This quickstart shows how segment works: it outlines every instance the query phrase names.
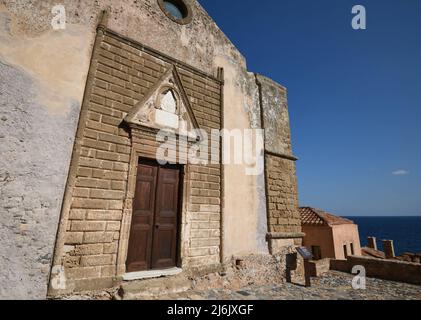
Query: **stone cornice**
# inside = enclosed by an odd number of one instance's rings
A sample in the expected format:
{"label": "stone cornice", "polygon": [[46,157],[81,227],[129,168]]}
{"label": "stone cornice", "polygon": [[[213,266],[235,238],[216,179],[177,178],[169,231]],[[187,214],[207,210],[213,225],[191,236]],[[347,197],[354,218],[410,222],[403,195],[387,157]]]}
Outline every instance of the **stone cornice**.
{"label": "stone cornice", "polygon": [[297,233],[271,232],[269,233],[267,233],[266,237],[268,240],[271,239],[293,239],[304,238],[305,234],[306,233],[299,232]]}
{"label": "stone cornice", "polygon": [[293,155],[284,154],[280,153],[273,152],[271,151],[265,150],[265,154],[272,156],[278,157],[280,158],[289,160],[294,161],[298,161],[298,158]]}

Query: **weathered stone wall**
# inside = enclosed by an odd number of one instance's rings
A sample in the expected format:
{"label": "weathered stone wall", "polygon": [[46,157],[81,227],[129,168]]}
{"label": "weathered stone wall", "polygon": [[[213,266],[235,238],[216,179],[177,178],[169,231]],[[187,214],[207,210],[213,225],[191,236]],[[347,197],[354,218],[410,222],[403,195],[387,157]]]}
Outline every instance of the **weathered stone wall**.
{"label": "weathered stone wall", "polygon": [[[64,240],[57,243],[64,248],[57,248],[62,255],[61,263],[65,268],[65,276],[67,280],[67,290],[83,289],[93,285],[88,283],[106,283],[106,278],[124,275],[135,182],[129,179],[129,172],[136,173],[139,155],[155,159],[159,145],[154,134],[130,132],[123,124],[123,120],[137,102],[157,83],[160,78],[171,66],[169,62],[160,58],[158,53],[153,55],[142,50],[140,46],[128,43],[116,35],[108,34],[106,30],[101,30],[95,50],[87,94],[88,98],[87,103],[82,107],[88,110],[80,125],[81,134],[77,142],[78,147],[72,166],[75,166],[75,184],[67,190],[72,196],[69,212],[63,211],[63,219],[68,216]],[[220,164],[205,166],[187,166],[186,171],[187,191],[186,189],[187,212],[183,212],[182,255],[184,268],[216,264],[220,262],[219,250],[220,242],[220,190],[221,176]],[[195,74],[178,66],[182,82],[199,126],[211,136],[211,129],[220,129],[221,89],[219,81]],[[56,262],[60,263],[60,256]]]}
{"label": "weathered stone wall", "polygon": [[260,75],[256,75],[256,83],[259,87],[262,127],[265,131],[264,147],[265,151],[265,177],[268,227],[268,233],[267,235],[270,253],[274,254],[301,244],[302,237],[300,215],[298,209],[298,197],[296,173],[295,160],[297,160],[292,153],[291,136],[287,100],[287,93],[285,88],[271,80]]}
{"label": "weathered stone wall", "polygon": [[325,259],[309,261],[308,264],[309,269],[309,273],[311,277],[319,277],[329,272],[330,268],[330,260],[329,258],[325,258]]}
{"label": "weathered stone wall", "polygon": [[[37,298],[45,297],[48,272],[42,273],[36,265],[40,259],[46,264],[50,263],[64,189],[81,104],[99,17],[102,10],[109,9],[110,17],[108,25],[110,29],[210,74],[216,75],[218,66],[225,69],[224,103],[227,107],[224,119],[224,127],[228,129],[259,127],[260,111],[253,74],[247,72],[244,58],[219,29],[197,1],[192,1],[193,19],[189,25],[180,25],[167,18],[155,0],[136,0],[60,1],[65,7],[67,24],[65,30],[53,31],[51,25],[53,15],[50,11],[58,1],[1,0],[0,5],[0,54],[2,63],[8,65],[16,75],[15,82],[10,81],[8,91],[18,90],[16,102],[22,112],[15,115],[17,123],[33,125],[40,124],[36,131],[43,134],[38,139],[22,130],[16,130],[16,140],[22,139],[20,150],[11,143],[3,144],[12,159],[31,155],[27,165],[37,162],[38,166],[23,178],[17,166],[12,166],[8,159],[3,158],[9,165],[2,175],[10,175],[19,185],[34,186],[28,190],[17,187],[8,193],[6,200],[15,211],[24,212],[24,206],[8,199],[25,197],[31,193],[51,204],[47,215],[41,214],[35,219],[28,216],[27,220],[40,222],[28,225],[29,232],[37,232],[37,225],[43,225],[42,235],[51,238],[48,242],[37,236],[40,243],[31,241],[24,253],[16,247],[22,240],[10,227],[3,234],[12,244],[0,254],[2,261],[2,285],[8,293],[22,289],[22,295]],[[245,166],[227,166],[224,171],[223,185],[225,190],[224,207],[231,215],[224,215],[224,255],[228,259],[232,254],[264,251],[265,242],[260,235],[264,234],[266,218],[263,176],[251,177],[244,174]],[[45,177],[54,177],[54,183],[50,178],[48,187],[52,192],[39,185],[40,179],[31,172],[36,172]],[[3,224],[19,228],[21,223],[20,219],[7,215]],[[34,290],[30,281],[22,282],[21,278],[33,279],[40,285]],[[8,260],[26,261],[18,268]],[[25,97],[27,93],[32,93],[34,104]],[[32,85],[33,91],[27,89],[24,78]],[[2,71],[1,77],[8,78],[8,71]],[[40,150],[44,141],[48,141],[48,147]],[[37,204],[28,204],[28,208],[37,208]],[[51,159],[56,163],[46,162],[44,158]],[[36,121],[31,120],[35,113],[38,117]],[[37,104],[40,110],[32,109]],[[232,242],[230,234],[237,240]],[[245,223],[239,228],[239,221]],[[249,195],[245,201],[243,194]]]}
{"label": "weathered stone wall", "polygon": [[301,231],[301,227],[296,227],[301,225],[298,209],[298,196],[295,163],[295,158],[292,151],[291,133],[287,99],[287,92],[285,88],[268,78],[260,75],[256,75],[256,82],[259,87],[261,110],[261,117],[262,127],[265,131],[265,158],[266,184],[269,226],[270,232],[283,232],[288,233]]}
{"label": "weathered stone wall", "polygon": [[[0,61],[0,170],[0,298],[25,298],[37,293],[45,291],[56,233],[63,189],[66,181],[70,153],[68,142],[75,132],[75,123],[78,116],[78,103],[70,104],[68,113],[52,115],[36,100],[37,85],[28,73]],[[47,120],[51,121],[48,126],[44,126]]]}
{"label": "weathered stone wall", "polygon": [[298,198],[295,169],[295,163],[289,160],[266,154],[267,183],[269,212],[269,231],[277,233],[297,233],[301,232],[301,222],[298,210]]}
{"label": "weathered stone wall", "polygon": [[276,154],[289,156],[293,157],[292,149],[290,123],[287,98],[287,89],[270,79],[261,75],[256,75],[256,81],[260,88],[260,95],[262,114],[262,126],[265,130],[265,151]]}
{"label": "weathered stone wall", "polygon": [[[4,244],[0,248],[0,297],[15,298],[45,298],[47,290],[48,275],[54,249],[54,243],[75,135],[93,48],[99,16],[102,10],[109,9],[108,28],[116,32],[214,76],[220,66],[225,70],[223,127],[229,129],[261,128],[259,96],[254,74],[247,72],[245,59],[219,29],[197,1],[187,0],[192,4],[193,20],[189,25],[180,25],[167,18],[155,0],[136,0],[60,1],[66,8],[67,29],[55,31],[51,26],[53,15],[50,10],[58,1],[0,0],[0,79],[10,79],[2,83],[0,99],[1,109],[0,133],[1,145],[0,169],[1,199],[1,236]],[[229,260],[232,255],[267,251],[264,235],[267,231],[266,202],[264,176],[245,176],[245,165],[225,166],[221,183],[223,206],[222,222],[223,256]],[[100,160],[104,168],[84,167],[81,173],[98,180],[101,170],[113,171],[113,179],[108,193],[115,197],[121,197],[127,161],[127,133],[118,129],[118,141],[106,141],[115,130],[112,125],[134,102],[136,94],[143,94],[146,87],[132,82],[130,87],[122,88],[131,92],[122,102],[116,101],[114,113],[101,116],[101,129],[89,128],[103,150],[96,150],[94,159],[90,153],[83,156],[97,166]],[[107,246],[90,246],[89,250],[106,255],[107,265],[101,272],[113,274],[114,270],[108,263],[115,260],[116,229],[120,220],[118,199],[106,201],[111,214],[100,223],[89,227],[102,229],[94,231],[77,231],[78,223],[74,225],[75,237],[85,239],[85,234],[101,232],[108,242]],[[103,71],[102,77],[113,78],[115,89],[125,76],[115,71],[110,75]],[[71,216],[88,219],[86,208],[75,208]],[[98,112],[93,109],[89,113],[91,124],[98,122]],[[106,159],[114,147],[119,153],[117,160]],[[103,92],[104,79],[96,79],[97,92]],[[79,185],[80,199],[85,199],[87,186]],[[92,137],[86,136],[84,143],[92,144]],[[121,95],[110,87],[109,95]],[[93,206],[102,206],[99,201],[92,201]],[[72,222],[64,227],[72,231]],[[98,270],[93,266],[92,272],[96,277]]]}
{"label": "weathered stone wall", "polygon": [[[26,34],[26,30],[22,25],[26,17],[18,16],[21,12],[19,4],[14,1],[0,1],[0,119],[0,211],[0,298],[22,299],[26,298],[37,299],[45,297],[64,188],[66,183],[73,142],[90,59],[90,53],[93,36],[85,26],[71,26],[61,33],[53,33],[52,29],[33,37]],[[26,23],[33,23],[28,19]]]}
{"label": "weathered stone wall", "polygon": [[238,290],[251,285],[264,285],[285,283],[289,274],[293,283],[302,283],[304,276],[303,260],[295,251],[292,247],[285,247],[284,250],[274,255],[262,254],[254,254],[241,257],[237,257],[224,264],[224,272],[214,273],[195,279],[195,290],[208,290],[211,288],[226,288],[232,290]]}
{"label": "weathered stone wall", "polygon": [[377,259],[369,257],[365,257],[349,256],[347,260],[330,260],[330,269],[344,272],[351,273],[353,266],[363,266],[366,271],[366,276],[376,278],[420,285],[421,283],[421,264],[392,260]]}
{"label": "weathered stone wall", "polygon": [[[215,59],[224,59],[231,58],[231,64],[244,70],[246,65],[244,58],[241,54],[227,38],[196,0],[184,0],[191,5],[193,16],[192,22],[186,25],[181,25],[170,20],[161,10],[156,0],[107,0],[83,1],[65,0],[61,1],[51,0],[36,1],[24,0],[1,0],[0,3],[6,13],[6,22],[1,26],[8,25],[6,32],[15,36],[24,35],[33,40],[43,36],[47,46],[55,37],[60,38],[63,34],[73,35],[74,39],[85,40],[90,37],[92,42],[99,15],[103,9],[110,11],[109,28],[129,38],[134,39],[174,58],[186,62],[195,67],[208,73],[216,75],[216,66]],[[51,25],[53,15],[51,11],[55,4],[62,4],[66,10],[67,25],[65,30],[53,31]],[[64,54],[56,52],[50,56],[58,57]],[[21,58],[26,57],[22,52]],[[85,30],[78,30],[79,26]]]}

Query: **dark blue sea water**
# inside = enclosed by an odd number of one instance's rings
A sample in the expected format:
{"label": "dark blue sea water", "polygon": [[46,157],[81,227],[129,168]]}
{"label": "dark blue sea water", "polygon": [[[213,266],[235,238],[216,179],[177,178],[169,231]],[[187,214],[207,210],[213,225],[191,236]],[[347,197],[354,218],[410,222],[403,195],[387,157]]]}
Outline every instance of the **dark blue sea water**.
{"label": "dark blue sea water", "polygon": [[357,224],[358,224],[361,242],[362,247],[367,245],[367,236],[373,236],[377,238],[378,249],[383,250],[381,239],[394,240],[395,252],[398,255],[406,252],[421,253],[421,217],[347,217],[352,220]]}

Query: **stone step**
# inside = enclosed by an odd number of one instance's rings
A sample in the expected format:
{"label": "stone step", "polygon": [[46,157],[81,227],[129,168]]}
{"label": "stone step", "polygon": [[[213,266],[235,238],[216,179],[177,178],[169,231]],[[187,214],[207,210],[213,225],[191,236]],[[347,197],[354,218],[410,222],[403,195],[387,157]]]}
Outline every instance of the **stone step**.
{"label": "stone step", "polygon": [[174,276],[169,276],[151,279],[140,280],[134,281],[126,281],[122,283],[118,292],[119,297],[124,300],[138,300],[147,299],[156,296],[164,295],[181,293],[192,289],[193,283],[185,274],[179,274]]}

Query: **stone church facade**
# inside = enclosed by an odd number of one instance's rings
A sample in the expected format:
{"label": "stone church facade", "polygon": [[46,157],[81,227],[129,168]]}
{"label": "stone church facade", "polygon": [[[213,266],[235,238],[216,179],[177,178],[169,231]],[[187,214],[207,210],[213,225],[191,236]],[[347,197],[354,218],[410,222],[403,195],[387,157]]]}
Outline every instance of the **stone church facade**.
{"label": "stone church facade", "polygon": [[[111,287],[123,280],[140,278],[149,272],[187,272],[191,275],[216,272],[237,257],[281,255],[293,252],[302,239],[294,156],[292,152],[286,89],[268,78],[247,71],[245,59],[219,29],[198,2],[193,0],[134,0],[61,1],[66,13],[66,28],[57,30],[51,28],[53,1],[4,1],[0,3],[0,76],[11,80],[0,83],[1,142],[0,203],[1,210],[0,297],[36,298],[77,291]],[[263,145],[253,139],[253,147],[262,157],[263,171],[256,176],[245,173],[260,160],[243,164],[222,163],[221,159],[227,141],[214,133],[223,129],[230,130],[264,129]],[[202,162],[197,153],[189,154],[190,148],[200,142],[207,142],[207,151],[220,157],[218,163]],[[169,156],[160,152],[163,142],[173,157],[168,165],[160,161]],[[161,139],[162,131],[173,134]]]}

